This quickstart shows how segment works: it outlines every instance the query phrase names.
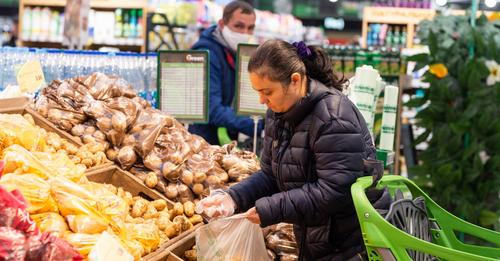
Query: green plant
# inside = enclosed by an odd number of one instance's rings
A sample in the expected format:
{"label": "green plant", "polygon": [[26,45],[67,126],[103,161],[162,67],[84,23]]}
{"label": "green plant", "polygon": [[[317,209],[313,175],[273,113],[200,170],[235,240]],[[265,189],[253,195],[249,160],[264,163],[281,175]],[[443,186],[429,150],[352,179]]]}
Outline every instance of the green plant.
{"label": "green plant", "polygon": [[500,80],[498,64],[500,60],[500,22],[490,21],[483,15],[476,20],[476,27],[471,27],[466,16],[437,16],[434,20],[421,22],[418,34],[424,44],[429,46],[430,53],[411,56],[409,60],[417,62],[417,69],[429,65],[430,69],[424,75],[424,80],[430,84],[423,97],[410,100],[406,106],[419,108],[416,117],[419,126],[427,130],[416,139],[416,144],[427,141],[429,147],[418,156],[422,163],[410,170],[416,183],[443,207],[455,214],[481,226],[500,228],[500,88]]}

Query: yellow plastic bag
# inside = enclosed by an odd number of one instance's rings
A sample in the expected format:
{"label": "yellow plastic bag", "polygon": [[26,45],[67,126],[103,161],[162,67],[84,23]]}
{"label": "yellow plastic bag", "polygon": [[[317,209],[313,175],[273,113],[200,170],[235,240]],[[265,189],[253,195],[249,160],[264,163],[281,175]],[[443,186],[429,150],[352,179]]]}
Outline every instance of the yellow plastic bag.
{"label": "yellow plastic bag", "polygon": [[85,169],[77,168],[73,161],[65,154],[59,153],[37,152],[33,152],[33,155],[45,166],[49,167],[54,175],[55,176],[61,176],[69,179],[75,182],[79,182],[84,175]]}
{"label": "yellow plastic bag", "polygon": [[2,126],[0,129],[0,136],[6,139],[3,141],[8,141],[7,145],[18,144],[30,151],[36,151],[43,150],[46,144],[43,133],[39,128],[33,125],[20,114],[0,114],[0,126]]}
{"label": "yellow plastic bag", "polygon": [[135,240],[139,242],[145,250],[145,254],[147,254],[154,250],[158,248],[160,242],[159,229],[155,224],[151,223],[138,224],[126,223],[126,240]]}
{"label": "yellow plastic bag", "polygon": [[66,217],[69,226],[72,231],[76,233],[95,234],[100,233],[104,231],[108,228],[108,223],[103,223],[101,219],[96,219],[91,217],[87,215],[69,215]]}
{"label": "yellow plastic bag", "polygon": [[114,193],[108,188],[105,185],[93,182],[87,182],[86,184],[82,184],[82,186],[92,193],[96,201],[96,206],[98,211],[111,218],[114,220],[124,221],[126,216],[129,212],[129,206],[127,202],[122,198]]}
{"label": "yellow plastic bag", "polygon": [[130,240],[121,238],[120,241],[120,242],[134,258],[136,261],[140,260],[143,255],[145,254],[145,250],[142,245],[142,244],[135,240]]}
{"label": "yellow plastic bag", "polygon": [[27,209],[30,214],[42,213],[47,212],[58,212],[58,208],[56,203],[54,199],[51,195],[51,191],[50,186],[47,181],[34,174],[24,174],[18,175],[10,173],[11,174],[5,174],[0,180],[0,185],[4,186],[7,190],[11,190],[18,189],[22,194],[29,204]]}
{"label": "yellow plastic bag", "polygon": [[36,223],[41,232],[45,232],[53,234],[59,238],[63,238],[68,229],[66,222],[63,217],[56,213],[48,212],[46,213],[31,215],[30,216]]}
{"label": "yellow plastic bag", "polygon": [[30,152],[21,146],[16,144],[13,145],[3,150],[3,159],[5,163],[4,173],[11,173],[15,172],[20,174],[23,173],[30,173],[35,174],[44,179],[47,179],[54,176],[48,167],[44,165]]}
{"label": "yellow plastic bag", "polygon": [[77,251],[85,257],[87,256],[96,243],[100,236],[100,234],[95,234],[73,233],[67,233],[64,237],[64,239],[70,243]]}
{"label": "yellow plastic bag", "polygon": [[92,191],[88,190],[86,185],[81,185],[74,182],[67,178],[63,177],[56,177],[49,180],[51,188],[54,193],[59,192],[65,192],[75,196],[87,202],[90,206],[95,207],[97,205],[95,196]]}

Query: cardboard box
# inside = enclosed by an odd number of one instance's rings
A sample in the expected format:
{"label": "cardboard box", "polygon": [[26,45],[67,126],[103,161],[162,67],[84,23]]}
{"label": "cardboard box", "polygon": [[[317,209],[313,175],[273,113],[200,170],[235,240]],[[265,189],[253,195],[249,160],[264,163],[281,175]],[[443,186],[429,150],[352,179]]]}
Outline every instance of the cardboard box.
{"label": "cardboard box", "polygon": [[[169,208],[171,208],[174,203],[168,199],[162,194],[145,186],[142,181],[130,173],[120,169],[116,166],[110,166],[110,167],[94,171],[86,174],[87,178],[91,181],[98,183],[102,183],[111,184],[117,187],[121,187],[126,191],[130,192],[134,196],[140,196],[148,200],[165,199]],[[198,224],[191,229],[182,233],[176,237],[171,239],[162,245],[155,251],[143,257],[143,260],[153,261],[166,260],[170,252],[166,249],[187,237],[194,236],[194,231],[204,224]]]}
{"label": "cardboard box", "polygon": [[[67,140],[73,144],[79,147],[83,146],[83,145],[80,139],[71,135],[68,133],[59,129],[52,123],[48,120],[32,109],[26,106],[20,107],[12,107],[0,108],[0,113],[11,114],[30,114],[33,118],[36,125],[48,131],[56,133],[58,135],[62,138]],[[87,169],[86,172],[93,172],[93,171],[112,166],[114,166],[113,162],[109,161],[109,162]]]}

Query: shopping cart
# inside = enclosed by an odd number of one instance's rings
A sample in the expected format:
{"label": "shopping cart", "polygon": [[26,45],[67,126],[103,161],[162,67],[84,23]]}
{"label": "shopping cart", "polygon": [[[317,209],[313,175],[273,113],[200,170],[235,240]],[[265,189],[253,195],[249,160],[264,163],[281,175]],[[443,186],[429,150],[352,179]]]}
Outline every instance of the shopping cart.
{"label": "shopping cart", "polygon": [[[383,176],[378,183],[377,188],[387,187],[392,194],[397,190],[404,191],[405,198],[412,197],[408,202],[420,196],[425,204],[426,219],[422,219],[423,214],[417,215],[409,208],[399,212],[396,216],[405,225],[400,229],[392,224],[381,215],[370,203],[365,192],[372,184],[372,177],[360,177],[351,188],[352,195],[368,256],[370,261],[381,260],[457,260],[500,260],[500,233],[471,224],[454,216],[442,208],[429,197],[413,182],[402,176]],[[474,245],[462,242],[457,237],[457,233],[463,233],[487,241],[484,246]],[[412,235],[420,235],[427,230],[429,236],[427,241]],[[391,204],[390,215],[396,201]],[[418,206],[413,208],[419,210]]]}

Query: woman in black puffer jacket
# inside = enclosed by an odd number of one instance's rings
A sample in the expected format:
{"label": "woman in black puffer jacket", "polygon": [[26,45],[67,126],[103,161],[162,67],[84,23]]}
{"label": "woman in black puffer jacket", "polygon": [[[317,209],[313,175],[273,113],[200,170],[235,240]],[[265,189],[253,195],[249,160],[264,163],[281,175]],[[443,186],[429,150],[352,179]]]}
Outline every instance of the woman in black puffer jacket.
{"label": "woman in black puffer jacket", "polygon": [[318,48],[306,46],[303,42],[291,44],[280,40],[269,40],[260,46],[250,60],[248,67],[253,88],[259,93],[261,103],[266,104],[269,109],[266,117],[264,146],[261,161],[261,170],[238,184],[231,187],[227,192],[209,197],[201,202],[206,207],[228,202],[235,211],[225,211],[219,215],[229,215],[235,212],[247,212],[247,219],[264,227],[282,222],[293,223],[299,247],[301,260],[345,260],[358,258],[364,250],[360,229],[350,192],[350,188],[357,178],[365,175],[363,159],[375,158],[375,151],[369,131],[361,114],[353,104],[341,91],[345,80],[339,80],[333,73],[330,59],[324,51]]}

